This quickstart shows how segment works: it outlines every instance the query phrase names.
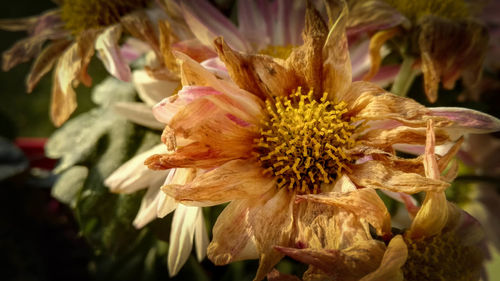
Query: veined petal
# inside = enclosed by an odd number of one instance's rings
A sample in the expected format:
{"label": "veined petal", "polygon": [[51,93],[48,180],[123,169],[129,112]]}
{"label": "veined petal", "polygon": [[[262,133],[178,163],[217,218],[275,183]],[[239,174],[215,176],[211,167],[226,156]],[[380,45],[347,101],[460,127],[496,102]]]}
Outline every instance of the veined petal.
{"label": "veined petal", "polygon": [[259,267],[254,280],[262,280],[267,275],[284,255],[273,249],[273,245],[289,247],[292,243],[293,219],[293,213],[294,195],[290,194],[287,189],[283,188],[277,192],[269,191],[275,194],[261,206],[251,213],[249,219],[252,223],[254,230],[255,240],[256,246],[260,254]]}
{"label": "veined petal", "polygon": [[208,258],[216,265],[223,265],[240,260],[251,259],[255,259],[259,257],[255,243],[253,239],[253,229],[249,221],[249,213],[255,209],[261,202],[254,199],[245,199],[241,200],[235,200],[228,204],[219,216],[213,228],[213,237],[212,241],[209,245],[207,251]]}
{"label": "veined petal", "polygon": [[377,161],[369,161],[364,163],[352,166],[353,171],[348,176],[355,184],[361,187],[368,187],[378,189],[386,189],[391,191],[400,192],[411,194],[423,191],[431,191],[438,192],[443,191],[450,185],[442,180],[429,179],[414,173],[402,172],[393,168],[388,167],[382,163]]}
{"label": "veined petal", "polygon": [[175,93],[175,90],[180,87],[180,80],[158,80],[148,75],[147,71],[143,70],[135,70],[132,75],[134,85],[137,91],[140,98],[149,106],[153,106],[165,98],[170,96]]}
{"label": "veined petal", "polygon": [[[399,126],[392,129],[378,129],[370,130],[366,133],[358,137],[359,142],[368,146],[372,146],[385,149],[390,147],[395,144],[401,143],[408,144],[420,144],[425,142],[425,128],[416,128],[405,126]],[[448,131],[439,128],[436,132],[437,137],[436,142],[440,144],[450,140],[450,136],[448,135]]]}
{"label": "veined petal", "polygon": [[231,46],[241,51],[247,52],[252,51],[250,47],[233,23],[230,21],[216,9],[207,1],[203,0],[189,0],[181,3],[183,13],[187,24],[188,24],[192,31],[199,40],[207,46],[211,46],[214,39],[218,36],[223,36]]}
{"label": "veined petal", "polygon": [[170,234],[170,240],[167,261],[170,277],[175,276],[186,262],[190,255],[192,248],[193,241],[197,217],[199,214],[199,208],[186,206],[182,204],[179,204],[174,214]]}
{"label": "veined petal", "polygon": [[392,238],[388,246],[380,264],[379,268],[375,271],[360,279],[360,281],[403,281],[404,277],[401,268],[405,263],[408,256],[408,252],[407,247],[401,235],[398,235]]}
{"label": "veined petal", "polygon": [[365,188],[345,193],[340,193],[336,192],[316,194],[302,195],[297,196],[297,198],[302,198],[314,202],[335,206],[349,211],[358,216],[361,220],[365,220],[376,228],[379,235],[390,233],[391,230],[390,215],[385,206],[384,203],[373,189]]}
{"label": "veined petal", "polygon": [[220,59],[219,57],[214,57],[216,58],[211,58],[203,61],[199,64],[205,68],[215,74],[217,77],[229,80],[230,79],[231,79],[229,75],[228,70],[224,64]]}
{"label": "veined petal", "polygon": [[166,126],[162,123],[156,120],[153,114],[152,108],[144,103],[136,102],[119,102],[114,104],[114,108],[117,113],[123,116],[127,119],[135,123],[152,129],[161,130]]}
{"label": "veined petal", "polygon": [[99,35],[95,43],[95,47],[99,54],[100,58],[108,72],[117,78],[123,81],[127,82],[131,80],[131,72],[130,68],[122,56],[118,45],[118,41],[121,35],[121,26],[117,24],[109,27],[105,29],[103,33]]}
{"label": "veined petal", "polygon": [[210,58],[213,58],[217,56],[217,53],[213,50],[213,46],[211,45],[208,46],[203,44],[197,39],[192,39],[188,40],[185,40],[174,43],[171,46],[172,50],[178,51],[183,53],[189,56],[198,62],[201,62]]}
{"label": "veined petal", "polygon": [[349,1],[349,16],[347,24],[348,28],[347,32],[349,36],[354,36],[366,32],[389,29],[393,27],[404,23],[408,21],[403,15],[384,1],[376,0],[363,0],[359,1]]}
{"label": "veined petal", "polygon": [[262,175],[262,170],[259,164],[246,160],[234,160],[228,162],[221,166],[196,177],[193,181],[183,186],[179,185],[168,185],[162,188],[168,195],[185,204],[194,204],[200,206],[209,206],[216,205],[233,200],[259,196],[275,186],[275,181],[271,178]]}
{"label": "veined petal", "polygon": [[120,22],[123,27],[134,37],[139,39],[147,43],[154,51],[157,57],[160,58],[162,57],[158,36],[151,21],[146,12],[142,11],[137,11],[126,15],[121,18]]}
{"label": "veined petal", "polygon": [[138,190],[145,188],[149,185],[151,178],[157,176],[166,178],[168,173],[161,171],[154,171],[150,170],[144,165],[144,161],[152,154],[157,153],[165,153],[167,150],[165,144],[160,144],[138,155],[137,155],[125,163],[112,173],[105,181],[105,185],[109,187],[112,192],[119,193],[132,193]]}

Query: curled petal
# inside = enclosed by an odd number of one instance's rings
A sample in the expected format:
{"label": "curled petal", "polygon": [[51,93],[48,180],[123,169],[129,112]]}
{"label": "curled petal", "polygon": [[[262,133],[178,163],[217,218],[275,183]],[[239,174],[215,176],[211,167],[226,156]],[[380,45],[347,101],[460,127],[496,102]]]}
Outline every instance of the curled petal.
{"label": "curled petal", "polygon": [[359,280],[362,281],[403,281],[404,277],[401,268],[406,262],[408,255],[408,250],[406,244],[400,234],[392,238],[388,246],[378,269]]}
{"label": "curled petal", "polygon": [[257,55],[251,55],[243,54],[231,49],[220,36],[213,42],[220,58],[226,66],[229,74],[233,81],[241,88],[248,91],[264,100],[273,96],[282,96],[290,94],[292,90],[298,87],[297,79],[294,73],[286,68],[269,56]]}
{"label": "curled petal", "polygon": [[219,57],[215,57],[217,58],[212,58],[205,60],[200,63],[203,67],[207,69],[216,75],[217,77],[225,79],[230,79],[230,78],[227,67],[224,64],[220,59]]}
{"label": "curled petal", "polygon": [[248,160],[233,160],[217,168],[207,172],[197,177],[191,182],[184,186],[176,185],[168,185],[162,188],[168,195],[173,197],[178,201],[188,204],[193,204],[206,206],[215,205],[234,200],[258,196],[266,192],[271,188],[275,186],[275,180],[263,176],[261,167],[256,163],[248,163]]}
{"label": "curled petal", "polygon": [[155,31],[154,27],[149,18],[147,14],[143,11],[136,11],[138,12],[131,13],[121,18],[120,23],[132,36],[141,40],[148,43],[148,44],[155,52],[158,58],[162,57],[160,48],[159,37]]}
{"label": "curled petal", "polygon": [[363,78],[363,80],[367,81],[372,79],[378,72],[380,68],[381,60],[382,62],[381,49],[383,45],[384,45],[386,41],[392,38],[400,33],[400,28],[391,28],[393,29],[384,30],[377,33],[371,37],[370,42],[369,50],[371,62],[371,66],[370,70]]}
{"label": "curled petal", "polygon": [[348,175],[355,184],[362,187],[368,187],[378,189],[386,189],[391,191],[400,192],[411,194],[423,191],[431,191],[438,192],[443,191],[450,185],[442,180],[429,179],[417,174],[404,172],[388,167],[380,162],[376,161],[369,161],[367,162],[353,166],[353,170],[351,174]]}
{"label": "curled petal", "polygon": [[123,81],[127,82],[131,80],[131,72],[129,66],[123,58],[121,54],[120,49],[118,45],[118,41],[121,35],[121,25],[114,25],[105,29],[105,31],[96,38],[95,47],[99,54],[100,58],[108,72],[117,78]]}

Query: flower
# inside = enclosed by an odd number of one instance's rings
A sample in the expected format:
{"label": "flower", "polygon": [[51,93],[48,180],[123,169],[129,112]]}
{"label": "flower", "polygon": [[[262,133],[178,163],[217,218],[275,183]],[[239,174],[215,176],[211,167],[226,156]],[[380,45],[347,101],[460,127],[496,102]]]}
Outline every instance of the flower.
{"label": "flower", "polygon": [[[447,201],[443,191],[428,191],[421,207],[409,206],[409,210],[417,210],[411,213],[414,217],[411,227],[402,234],[389,235],[366,240],[364,244],[356,244],[349,248],[340,250],[333,249],[289,248],[277,247],[277,249],[295,259],[311,265],[302,278],[306,280],[360,280],[364,281],[383,280],[478,280],[480,275],[481,267],[484,256],[478,246],[482,246],[482,231],[476,220]],[[428,123],[426,152],[423,158],[424,169],[427,177],[437,179],[441,178],[441,171],[445,169],[452,156],[458,151],[461,141],[455,144],[448,155],[443,157],[448,161],[439,163],[434,153],[435,137],[431,119]],[[319,201],[326,204],[339,204],[331,200],[323,200],[317,195],[308,195],[308,200]],[[450,180],[456,175],[456,164],[444,177]],[[358,189],[358,194],[368,189]],[[273,275],[279,277],[279,272]],[[386,241],[387,246],[381,241]]]}
{"label": "flower", "polygon": [[[242,259],[261,258],[256,279],[261,280],[284,255],[273,249],[274,245],[287,247],[293,245],[307,229],[322,228],[322,223],[314,219],[320,213],[335,215],[334,208],[318,209],[306,203],[294,203],[300,194],[324,194],[353,184],[357,187],[380,188],[401,192],[442,191],[449,185],[444,180],[427,178],[415,159],[402,159],[394,155],[392,145],[396,143],[423,143],[425,139],[425,125],[428,120],[434,120],[437,128],[437,143],[449,141],[452,133],[459,127],[463,134],[470,127],[482,128],[472,116],[485,116],[474,111],[462,109],[433,111],[409,99],[393,95],[368,82],[351,82],[351,66],[344,29],[346,22],[346,6],[327,6],[332,17],[330,31],[310,3],[306,13],[303,45],[293,49],[286,61],[263,55],[245,54],[235,51],[220,37],[214,41],[219,58],[225,63],[232,81],[218,78],[195,61],[182,53],[174,53],[180,61],[183,87],[176,95],[165,99],[154,108],[155,117],[166,125],[163,136],[170,153],[153,155],[144,162],[153,170],[163,170],[173,168],[194,168],[208,170],[188,183],[167,185],[161,189],[181,203],[197,206],[209,206],[230,202],[218,218],[213,230],[213,239],[208,248],[208,257],[216,264],[225,264]],[[500,121],[490,116],[484,120],[497,131]],[[346,229],[341,227],[334,230],[334,235],[342,235]]]}
{"label": "flower", "polygon": [[[36,58],[27,77],[27,91],[31,92],[41,78],[55,66],[53,78],[51,113],[52,122],[57,126],[62,125],[77,107],[76,96],[74,89],[80,82],[87,86],[91,86],[92,80],[87,73],[88,66],[96,49],[106,69],[114,76],[124,81],[130,80],[130,69],[120,51],[118,44],[122,31],[122,26],[136,37],[151,44],[153,28],[146,16],[141,10],[146,7],[148,1],[144,0],[124,1],[119,0],[109,1],[89,1],[69,0],[62,2],[61,6],[57,9],[46,12],[38,16],[22,19],[0,21],[0,28],[15,31],[26,30],[30,36],[18,42],[8,50],[3,53],[3,70],[7,71],[18,64]],[[44,43],[48,40],[50,41],[45,47]]]}
{"label": "flower", "polygon": [[[414,77],[415,58],[420,59],[416,62],[421,66],[424,76],[424,88],[429,102],[435,102],[437,98],[439,82],[442,82],[444,88],[453,89],[457,79],[462,76],[465,84],[470,87],[475,86],[481,77],[482,65],[487,47],[488,39],[488,34],[485,27],[473,17],[480,9],[480,4],[467,1],[406,1],[376,0],[374,1],[350,1],[351,15],[356,18],[351,23],[359,28],[375,27],[381,30],[371,37],[372,70],[367,78],[376,73],[380,64],[379,50],[383,43],[397,36],[401,53],[404,59],[403,66],[404,71],[400,81],[396,80],[392,90],[398,94],[405,95]],[[388,19],[395,18],[394,25],[388,25]],[[362,17],[370,12],[370,17]]]}

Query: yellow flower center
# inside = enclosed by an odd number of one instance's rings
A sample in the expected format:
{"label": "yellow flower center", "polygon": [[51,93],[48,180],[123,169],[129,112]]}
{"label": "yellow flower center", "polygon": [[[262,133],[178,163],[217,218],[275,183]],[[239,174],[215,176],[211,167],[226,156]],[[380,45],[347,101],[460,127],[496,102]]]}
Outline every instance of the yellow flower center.
{"label": "yellow flower center", "polygon": [[271,45],[270,45],[265,48],[259,51],[260,54],[268,55],[277,58],[283,59],[287,59],[288,57],[291,53],[294,46],[290,45],[285,46]]}
{"label": "yellow flower center", "polygon": [[481,268],[483,258],[481,252],[477,247],[467,246],[463,245],[451,231],[443,234],[425,238],[412,240],[411,238],[404,238],[408,248],[408,258],[403,268],[404,277],[406,281],[421,280],[452,280],[461,281],[476,280],[477,275]]}
{"label": "yellow flower center", "polygon": [[443,17],[452,20],[459,20],[467,18],[471,13],[471,8],[467,1],[461,0],[385,0],[391,5],[413,22],[417,22],[422,16],[433,15]]}
{"label": "yellow flower center", "polygon": [[64,0],[61,9],[61,17],[65,24],[66,28],[72,31],[76,35],[86,29],[107,26],[119,22],[121,16],[131,12],[136,9],[145,7],[148,1],[146,0]]}
{"label": "yellow flower center", "polygon": [[342,102],[334,104],[326,100],[327,94],[318,102],[314,99],[312,90],[306,95],[301,94],[301,88],[299,88],[289,97],[277,97],[273,100],[266,100],[267,117],[261,122],[260,137],[254,140],[258,159],[265,173],[277,177],[277,184],[279,188],[287,188],[300,194],[315,193],[319,192],[322,183],[331,183],[345,170],[350,171],[348,164],[354,160],[345,152],[354,146],[355,142],[352,137],[356,127],[353,123],[352,118],[344,116],[347,111],[346,104]]}

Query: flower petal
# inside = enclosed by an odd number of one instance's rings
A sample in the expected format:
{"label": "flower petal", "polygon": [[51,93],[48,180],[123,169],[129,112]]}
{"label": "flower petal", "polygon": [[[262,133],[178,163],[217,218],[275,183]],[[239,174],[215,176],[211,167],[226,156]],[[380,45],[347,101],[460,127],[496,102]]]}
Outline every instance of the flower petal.
{"label": "flower petal", "polygon": [[140,98],[149,106],[153,106],[165,98],[170,96],[175,93],[175,90],[180,87],[180,80],[159,80],[152,77],[144,70],[135,70],[132,75],[133,82],[136,89]]}
{"label": "flower petal", "polygon": [[131,80],[131,72],[130,68],[122,56],[118,45],[118,41],[121,36],[121,26],[117,24],[109,27],[105,29],[103,33],[98,36],[95,43],[95,48],[98,52],[101,60],[106,68],[110,74],[123,81],[127,82]]}
{"label": "flower petal", "polygon": [[377,30],[385,30],[409,21],[406,18],[389,4],[384,1],[376,0],[363,0],[361,1],[350,1],[349,4],[350,9],[349,14],[349,18],[347,23],[349,36],[354,36],[365,32],[369,32]]}
{"label": "flower petal", "polygon": [[254,46],[256,50],[262,49],[272,42],[269,34],[267,32],[267,24],[264,19],[263,15],[259,8],[259,5],[254,1],[240,1],[237,3],[238,21],[238,27],[242,35]]}
{"label": "flower petal", "polygon": [[387,166],[378,161],[369,161],[361,164],[355,165],[354,164],[352,173],[347,176],[357,185],[361,187],[368,187],[376,189],[386,189],[391,191],[400,192],[411,194],[423,191],[433,191],[437,192],[442,191],[450,185],[442,180],[429,179],[415,173],[402,172],[393,168]]}
{"label": "flower petal", "polygon": [[118,193],[132,193],[144,188],[148,187],[151,179],[152,178],[160,177],[164,179],[166,178],[168,173],[161,171],[154,171],[150,170],[144,165],[144,161],[152,154],[166,152],[166,145],[160,144],[144,152],[133,157],[122,165],[109,176],[105,179],[105,185],[109,187],[111,192]]}
{"label": "flower petal", "polygon": [[152,108],[144,103],[134,102],[119,102],[114,105],[114,109],[118,114],[123,116],[127,119],[137,124],[153,129],[160,130],[164,129],[165,125],[162,123],[157,121],[153,115]]}
{"label": "flower petal", "polygon": [[42,51],[33,64],[31,68],[26,81],[27,87],[27,92],[31,93],[34,88],[41,78],[51,70],[57,60],[64,51],[71,43],[69,40],[59,40],[49,45]]}
{"label": "flower petal", "polygon": [[160,48],[159,37],[155,31],[155,29],[148,15],[143,11],[137,11],[124,16],[120,20],[121,25],[134,37],[139,39],[147,43],[154,51],[158,59],[162,57]]}
{"label": "flower petal", "polygon": [[232,47],[240,51],[247,52],[251,51],[250,47],[233,23],[230,21],[216,9],[208,1],[202,0],[191,0],[182,2],[181,5],[185,20],[197,38],[199,40],[207,46],[211,46],[214,39],[218,36],[223,36]]}
{"label": "flower petal", "polygon": [[406,245],[401,235],[398,235],[392,238],[388,246],[380,264],[379,268],[375,271],[360,279],[360,281],[403,281],[404,277],[401,268],[406,262],[408,255],[408,250]]}
{"label": "flower petal", "polygon": [[[346,2],[332,1],[336,3],[332,5],[327,5],[327,10],[332,23],[322,51],[324,60],[323,63],[323,71],[322,75],[325,79],[323,86],[323,90],[329,94],[331,100],[344,100],[343,97],[351,85],[352,77],[351,63],[345,30],[347,21],[348,8]],[[334,18],[336,22],[332,22]]]}
{"label": "flower petal", "polygon": [[391,230],[390,215],[384,203],[373,189],[365,188],[345,193],[340,193],[336,192],[305,195],[300,195],[296,198],[306,199],[310,201],[335,206],[349,211],[358,216],[361,220],[365,220],[377,229],[379,235],[390,233]]}
{"label": "flower petal", "polygon": [[193,181],[183,186],[179,185],[168,185],[162,188],[168,195],[185,204],[194,204],[200,206],[209,206],[216,205],[233,200],[241,199],[258,196],[266,192],[270,189],[275,186],[275,181],[262,175],[262,169],[259,164],[252,161],[244,160],[234,160],[228,162],[221,166],[196,177]]}
{"label": "flower petal", "polygon": [[167,261],[169,273],[169,277],[175,276],[186,262],[190,255],[192,248],[197,216],[199,215],[199,208],[186,206],[179,204],[174,214],[170,234],[170,240]]}
{"label": "flower petal", "polygon": [[200,262],[204,259],[206,255],[207,249],[209,243],[209,239],[207,231],[203,214],[202,208],[198,208],[198,212],[195,225],[195,235],[194,239],[196,248],[195,248],[198,261]]}
{"label": "flower petal", "polygon": [[430,112],[432,116],[444,117],[454,123],[448,128],[459,131],[462,135],[468,133],[485,133],[496,132],[500,130],[500,120],[490,115],[474,110],[465,108],[451,107],[438,107],[434,108],[429,108]]}

